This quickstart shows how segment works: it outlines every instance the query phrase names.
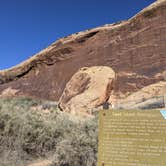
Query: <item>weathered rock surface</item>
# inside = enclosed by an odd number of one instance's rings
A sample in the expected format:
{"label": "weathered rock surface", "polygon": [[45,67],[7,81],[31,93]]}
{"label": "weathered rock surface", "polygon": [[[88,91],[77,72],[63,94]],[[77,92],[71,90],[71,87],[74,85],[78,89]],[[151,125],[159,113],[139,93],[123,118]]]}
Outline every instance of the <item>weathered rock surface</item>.
{"label": "weathered rock surface", "polygon": [[113,84],[115,79],[115,72],[109,67],[99,66],[95,66],[93,67],[85,68],[81,68],[76,74],[75,73],[69,82],[68,82],[60,99],[59,104],[60,108],[65,111],[68,112],[75,114],[83,114],[81,115],[91,114],[91,112],[87,112],[99,106],[108,100],[111,94],[113,88]]}
{"label": "weathered rock surface", "polygon": [[17,90],[11,94],[17,96],[21,95],[58,101],[67,83],[70,79],[72,75],[82,67],[87,66],[87,67],[94,66],[107,66],[112,68],[117,74],[117,79],[115,89],[116,95],[125,96],[153,83],[164,80],[164,75],[162,75],[166,69],[166,49],[165,45],[166,37],[166,0],[160,0],[145,9],[132,18],[127,21],[124,21],[120,23],[108,25],[82,32],[63,38],[59,40],[28,60],[8,70],[0,71],[0,95],[4,96],[7,88]]}
{"label": "weathered rock surface", "polygon": [[158,97],[154,97],[146,100],[146,101],[136,104],[131,108],[133,109],[153,109],[164,108],[165,106],[164,96],[156,96]]}
{"label": "weathered rock surface", "polygon": [[119,100],[115,103],[115,107],[117,108],[128,109],[148,109],[157,108],[161,108],[165,107],[166,101],[166,81],[162,81],[145,87],[140,90],[139,91],[132,94],[127,97],[127,98]]}
{"label": "weathered rock surface", "polygon": [[16,96],[19,91],[20,90],[14,89],[13,89],[10,87],[9,87],[5,89],[1,92],[0,97],[12,97]]}

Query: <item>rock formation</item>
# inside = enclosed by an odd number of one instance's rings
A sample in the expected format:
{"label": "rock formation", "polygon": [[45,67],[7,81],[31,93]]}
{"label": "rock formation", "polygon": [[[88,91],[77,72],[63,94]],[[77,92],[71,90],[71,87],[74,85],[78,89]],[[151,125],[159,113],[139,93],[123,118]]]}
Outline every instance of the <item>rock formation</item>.
{"label": "rock formation", "polygon": [[110,96],[113,89],[113,83],[115,79],[115,73],[111,68],[102,66],[95,66],[93,67],[85,68],[81,68],[76,74],[75,73],[69,82],[68,82],[60,99],[59,106],[62,110],[75,114],[83,114],[81,115],[91,114],[92,109],[102,105],[104,103],[108,100]]}
{"label": "rock formation", "polygon": [[[114,95],[118,98],[127,96],[132,93],[148,85],[156,83],[165,79],[166,63],[166,49],[165,45],[166,37],[166,0],[161,0],[154,3],[127,21],[123,21],[119,23],[112,24],[77,33],[60,39],[48,47],[24,62],[8,70],[0,71],[0,94],[2,98],[5,94],[9,94],[19,96],[27,96],[45,99],[49,100],[58,101],[62,94],[67,83],[75,73],[82,67],[101,66],[106,66],[110,67],[115,71],[117,78],[114,89],[115,91]],[[82,76],[86,79],[82,86],[88,85],[89,84],[87,76]],[[5,93],[10,91],[8,90],[12,90],[12,93]],[[63,94],[61,100],[65,98]]]}
{"label": "rock formation", "polygon": [[118,100],[117,104],[116,102],[115,104],[116,108],[130,109],[133,108],[140,109],[144,109],[159,108],[165,107],[166,103],[165,99],[166,91],[166,82],[164,81],[163,81],[147,86],[136,92],[123,99]]}

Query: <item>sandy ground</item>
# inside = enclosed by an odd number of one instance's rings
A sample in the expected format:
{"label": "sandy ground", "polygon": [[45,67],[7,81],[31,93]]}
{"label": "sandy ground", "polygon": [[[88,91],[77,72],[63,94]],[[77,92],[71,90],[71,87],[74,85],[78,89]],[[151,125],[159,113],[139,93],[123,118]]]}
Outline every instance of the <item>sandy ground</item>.
{"label": "sandy ground", "polygon": [[35,162],[32,164],[26,166],[48,166],[52,163],[51,162],[50,160],[44,160],[42,161]]}

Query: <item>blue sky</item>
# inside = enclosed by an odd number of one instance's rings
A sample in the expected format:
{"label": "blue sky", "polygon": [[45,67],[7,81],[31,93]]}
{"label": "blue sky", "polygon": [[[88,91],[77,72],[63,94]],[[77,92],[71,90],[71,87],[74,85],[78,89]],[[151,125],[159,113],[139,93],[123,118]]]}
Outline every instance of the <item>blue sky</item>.
{"label": "blue sky", "polygon": [[92,28],[106,24],[128,19],[134,15],[145,7],[154,2],[156,0],[1,0],[0,5],[0,70],[8,68],[13,66],[25,60],[50,44],[59,38],[73,33]]}

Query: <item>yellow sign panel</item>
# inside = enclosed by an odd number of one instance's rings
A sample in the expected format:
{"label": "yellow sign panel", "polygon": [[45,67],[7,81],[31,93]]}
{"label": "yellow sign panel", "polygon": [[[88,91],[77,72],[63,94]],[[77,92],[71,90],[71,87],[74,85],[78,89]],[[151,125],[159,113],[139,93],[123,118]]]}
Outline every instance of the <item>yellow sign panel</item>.
{"label": "yellow sign panel", "polygon": [[166,166],[166,111],[150,110],[104,110],[100,112],[99,119],[99,136],[98,157],[98,166]]}

